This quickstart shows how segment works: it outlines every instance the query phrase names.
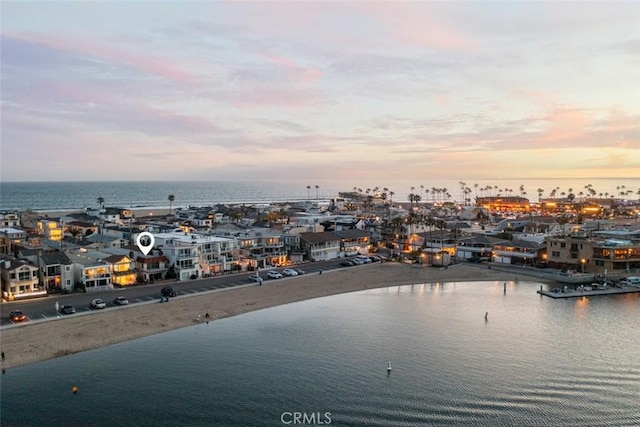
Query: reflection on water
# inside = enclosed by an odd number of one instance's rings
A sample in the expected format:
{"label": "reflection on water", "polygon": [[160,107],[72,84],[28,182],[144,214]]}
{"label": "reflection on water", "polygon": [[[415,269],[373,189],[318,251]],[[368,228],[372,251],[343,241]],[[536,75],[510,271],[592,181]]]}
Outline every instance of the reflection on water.
{"label": "reflection on water", "polygon": [[[638,295],[627,295],[557,300],[538,296],[539,284],[518,282],[506,282],[463,283],[459,282],[393,287],[325,298],[269,309],[8,371],[2,378],[2,425],[68,425],[69,413],[79,425],[103,425],[103,419],[114,425],[183,425],[250,426],[281,425],[280,416],[284,411],[330,412],[333,425],[399,426],[432,425],[640,425],[640,363],[637,344]],[[76,396],[69,391],[74,384],[81,389]],[[387,361],[392,361],[393,371],[387,375]]]}

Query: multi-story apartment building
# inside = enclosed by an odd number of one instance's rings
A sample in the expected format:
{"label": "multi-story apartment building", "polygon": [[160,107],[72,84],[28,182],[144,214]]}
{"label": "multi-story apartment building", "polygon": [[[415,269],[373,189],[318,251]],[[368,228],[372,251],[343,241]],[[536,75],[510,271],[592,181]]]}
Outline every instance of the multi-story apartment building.
{"label": "multi-story apartment building", "polygon": [[285,246],[283,236],[264,232],[249,231],[237,237],[241,257],[248,261],[248,266],[255,268],[261,268],[287,265],[288,261],[288,256]]}
{"label": "multi-story apartment building", "polygon": [[640,271],[640,241],[633,238],[625,239],[617,238],[567,236],[549,238],[547,242],[547,249],[548,263],[552,267],[572,269],[578,272],[597,273],[636,272]]}
{"label": "multi-story apartment building", "polygon": [[175,271],[177,280],[186,280],[225,272],[241,270],[241,266],[238,248],[238,242],[234,239],[196,233],[190,233],[171,231],[163,233],[154,234],[156,247],[161,249]]}

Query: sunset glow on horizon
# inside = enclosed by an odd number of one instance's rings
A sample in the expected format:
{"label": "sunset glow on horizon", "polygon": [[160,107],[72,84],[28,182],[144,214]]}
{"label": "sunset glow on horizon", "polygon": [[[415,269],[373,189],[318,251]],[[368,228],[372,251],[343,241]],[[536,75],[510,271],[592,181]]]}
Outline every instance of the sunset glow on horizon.
{"label": "sunset glow on horizon", "polygon": [[636,2],[216,2],[53,2],[7,1],[2,4],[2,117],[2,181],[229,179],[257,180],[282,179],[409,180],[523,178],[638,178],[640,173],[640,5]]}

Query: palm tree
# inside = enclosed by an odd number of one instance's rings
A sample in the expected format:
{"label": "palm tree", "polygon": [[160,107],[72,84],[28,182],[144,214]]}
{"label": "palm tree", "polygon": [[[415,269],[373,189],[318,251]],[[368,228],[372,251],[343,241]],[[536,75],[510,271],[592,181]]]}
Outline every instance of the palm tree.
{"label": "palm tree", "polygon": [[316,204],[318,201],[318,192],[319,186],[317,185],[315,185],[316,195]]}
{"label": "palm tree", "polygon": [[97,201],[99,205],[99,208],[102,209],[104,205],[105,199],[101,196],[97,198]]}
{"label": "palm tree", "polygon": [[168,201],[170,202],[170,210],[169,215],[173,214],[172,213],[172,204],[174,200],[175,202],[175,196],[172,194],[171,193],[168,197]]}
{"label": "palm tree", "polygon": [[[306,189],[307,187],[308,198],[308,202],[310,198],[310,192],[311,186],[309,185],[307,185]],[[355,187],[354,188],[355,190]]]}

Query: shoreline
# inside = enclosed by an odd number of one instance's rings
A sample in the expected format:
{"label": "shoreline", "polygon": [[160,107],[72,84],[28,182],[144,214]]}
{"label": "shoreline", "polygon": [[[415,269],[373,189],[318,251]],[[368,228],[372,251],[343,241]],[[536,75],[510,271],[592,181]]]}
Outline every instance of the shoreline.
{"label": "shoreline", "polygon": [[262,287],[256,285],[173,298],[169,303],[136,304],[75,317],[65,317],[49,321],[22,325],[2,330],[2,350],[7,357],[2,363],[2,369],[12,368],[136,339],[190,326],[203,322],[205,313],[209,313],[211,322],[217,320],[267,308],[328,296],[384,287],[446,282],[517,281],[548,283],[544,280],[511,272],[483,269],[473,266],[461,264],[445,269],[390,262],[328,271],[323,273],[265,282]]}

